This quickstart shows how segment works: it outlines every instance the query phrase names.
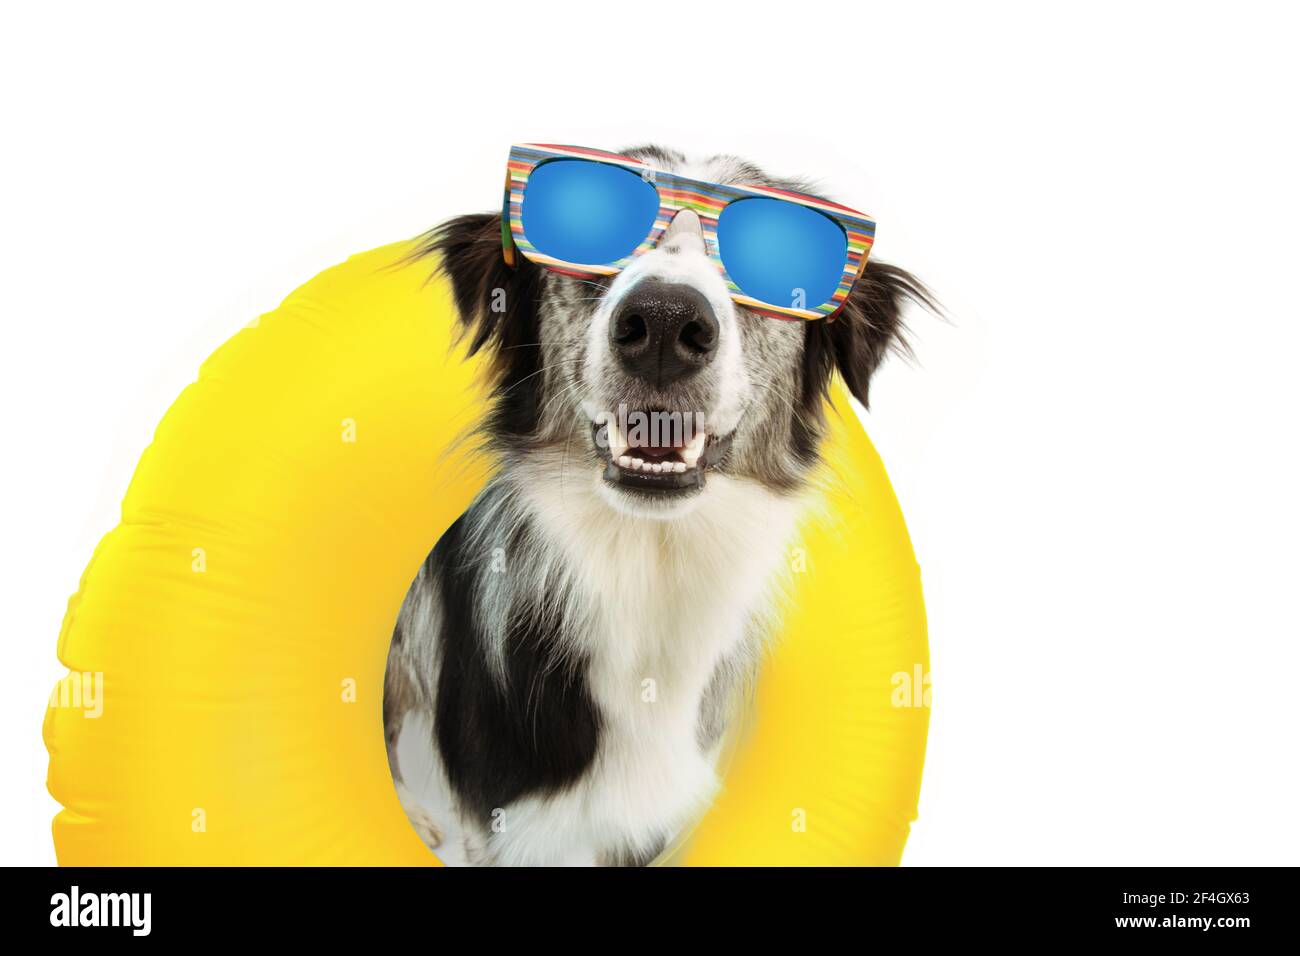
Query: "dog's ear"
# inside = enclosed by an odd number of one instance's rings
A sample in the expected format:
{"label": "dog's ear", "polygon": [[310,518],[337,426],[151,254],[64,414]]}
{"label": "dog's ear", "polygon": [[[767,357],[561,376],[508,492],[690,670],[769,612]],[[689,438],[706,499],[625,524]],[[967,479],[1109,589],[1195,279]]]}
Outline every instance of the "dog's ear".
{"label": "dog's ear", "polygon": [[501,378],[509,378],[509,364],[518,358],[511,351],[537,351],[512,347],[537,344],[537,305],[539,294],[540,269],[518,255],[519,265],[512,267],[505,262],[502,247],[502,224],[500,213],[482,213],[458,216],[443,223],[420,238],[415,258],[435,257],[439,270],[450,282],[460,321],[471,356],[487,348],[493,352],[492,367]]}
{"label": "dog's ear", "polygon": [[541,269],[517,254],[518,266],[507,265],[502,250],[502,221],[499,212],[462,215],[440,224],[420,239],[412,259],[434,258],[437,271],[449,280],[470,355],[488,352],[493,385],[499,397],[491,416],[492,429],[499,438],[528,435],[536,425],[541,402],[542,376],[538,374],[541,361],[538,304],[541,293]]}
{"label": "dog's ear", "polygon": [[830,320],[808,321],[805,354],[805,400],[819,402],[826,392],[833,372],[838,370],[849,390],[864,406],[868,405],[870,379],[890,349],[910,355],[902,316],[907,303],[914,302],[937,314],[939,309],[931,293],[917,278],[901,268],[869,260],[862,274],[840,312]]}

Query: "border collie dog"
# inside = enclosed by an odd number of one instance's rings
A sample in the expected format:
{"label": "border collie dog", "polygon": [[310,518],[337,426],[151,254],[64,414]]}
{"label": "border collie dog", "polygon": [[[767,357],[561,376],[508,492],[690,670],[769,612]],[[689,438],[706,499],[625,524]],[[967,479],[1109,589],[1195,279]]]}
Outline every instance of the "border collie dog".
{"label": "border collie dog", "polygon": [[[594,282],[503,258],[500,213],[464,215],[425,235],[419,250],[449,280],[470,350],[489,354],[496,402],[482,425],[496,467],[489,484],[435,545],[405,597],[391,643],[382,702],[390,765],[404,810],[427,845],[437,847],[450,820],[435,818],[403,780],[396,747],[404,721],[418,714],[429,756],[471,863],[486,865],[646,865],[706,809],[718,784],[714,764],[732,705],[753,674],[774,621],[791,542],[802,512],[815,501],[826,391],[836,371],[864,405],[870,378],[891,347],[901,347],[901,314],[908,300],[931,306],[925,287],[899,268],[869,260],[847,303],[832,320],[790,321],[759,315],[736,304],[706,251],[698,217],[683,210],[656,246],[614,277]],[[708,181],[811,191],[803,182],[777,179],[730,155],[692,163],[676,151],[648,146],[623,152],[655,167]]]}

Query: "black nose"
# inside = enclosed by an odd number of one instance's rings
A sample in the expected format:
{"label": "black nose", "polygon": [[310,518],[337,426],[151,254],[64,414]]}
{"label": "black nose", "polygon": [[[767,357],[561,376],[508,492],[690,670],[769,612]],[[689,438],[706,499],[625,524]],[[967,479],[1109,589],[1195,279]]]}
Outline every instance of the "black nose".
{"label": "black nose", "polygon": [[663,387],[690,376],[711,362],[718,347],[720,327],[714,312],[706,297],[693,286],[646,279],[636,285],[622,298],[611,320],[609,334],[611,348],[625,370],[630,374],[657,387]]}

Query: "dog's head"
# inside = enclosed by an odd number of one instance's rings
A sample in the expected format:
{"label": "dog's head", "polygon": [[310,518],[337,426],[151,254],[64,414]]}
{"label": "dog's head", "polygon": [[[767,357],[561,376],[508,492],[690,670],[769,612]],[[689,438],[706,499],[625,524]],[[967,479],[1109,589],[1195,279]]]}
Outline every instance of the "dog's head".
{"label": "dog's head", "polygon": [[[907,298],[930,305],[924,286],[899,268],[869,261],[846,304],[832,320],[780,320],[737,306],[707,251],[699,218],[686,209],[678,213],[657,245],[612,279],[584,279],[550,271],[523,259],[513,268],[504,262],[500,213],[468,215],[449,220],[426,236],[420,252],[436,256],[450,281],[472,352],[489,351],[498,396],[486,427],[498,451],[509,461],[547,469],[536,478],[595,491],[622,513],[662,518],[685,514],[708,497],[710,475],[758,483],[778,494],[798,490],[818,461],[825,393],[836,369],[856,397],[866,405],[870,378],[890,348],[902,346],[901,314]],[[657,168],[715,182],[810,191],[802,182],[771,178],[751,164],[726,155],[691,164],[679,153],[654,146],[622,151]]]}

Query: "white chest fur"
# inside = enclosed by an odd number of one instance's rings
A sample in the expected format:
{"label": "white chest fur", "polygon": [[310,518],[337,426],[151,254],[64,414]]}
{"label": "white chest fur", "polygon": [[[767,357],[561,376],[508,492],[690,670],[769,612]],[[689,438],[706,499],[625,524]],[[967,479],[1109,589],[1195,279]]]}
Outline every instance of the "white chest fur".
{"label": "white chest fur", "polygon": [[706,806],[717,785],[712,754],[702,754],[698,738],[701,700],[720,661],[748,652],[746,633],[774,596],[801,506],[798,501],[774,495],[755,485],[713,475],[707,504],[678,519],[660,520],[621,516],[597,496],[540,482],[522,492],[572,581],[572,599],[587,604],[578,618],[587,624],[567,636],[589,661],[588,686],[601,715],[600,745],[592,769],[565,793],[520,801],[505,810],[493,844],[494,854],[501,863],[591,862],[600,851],[629,848],[645,850],[675,833]]}

